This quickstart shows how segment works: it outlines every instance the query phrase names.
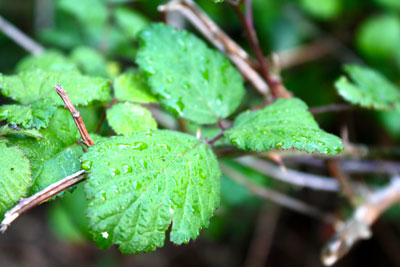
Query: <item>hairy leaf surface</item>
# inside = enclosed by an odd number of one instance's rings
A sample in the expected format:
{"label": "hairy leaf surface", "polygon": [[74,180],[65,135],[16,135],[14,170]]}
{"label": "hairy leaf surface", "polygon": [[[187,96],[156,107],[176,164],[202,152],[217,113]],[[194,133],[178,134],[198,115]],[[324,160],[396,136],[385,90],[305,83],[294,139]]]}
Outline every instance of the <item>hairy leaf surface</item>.
{"label": "hairy leaf surface", "polygon": [[107,119],[110,125],[117,134],[121,134],[127,136],[135,132],[140,131],[144,131],[157,128],[157,123],[153,118],[150,111],[143,107],[142,106],[129,103],[117,103],[107,110]]}
{"label": "hairy leaf surface", "polygon": [[225,118],[234,112],[241,102],[244,92],[243,82],[239,73],[222,54],[207,47],[205,43],[187,31],[179,31],[163,24],[153,24],[142,31],[140,35],[140,47],[137,57],[137,62],[142,70],[148,75],[149,83],[153,93],[159,96],[161,104],[180,116],[202,124],[209,124],[217,122],[219,118]]}
{"label": "hairy leaf surface", "polygon": [[227,137],[231,143],[244,150],[265,151],[272,149],[293,149],[304,150],[308,152],[312,152],[316,151],[327,154],[329,153],[334,154],[339,153],[342,149],[342,144],[340,138],[321,130],[310,113],[306,104],[298,99],[295,98],[291,99],[278,99],[275,103],[257,111],[248,111],[241,114],[235,119],[233,128],[225,132]]}
{"label": "hairy leaf surface", "polygon": [[24,155],[21,149],[17,147],[7,147],[5,141],[0,141],[0,172],[1,176],[0,181],[0,218],[2,218],[4,213],[18,202],[19,199],[26,196],[30,185],[32,181],[32,176],[31,167],[28,159]]}
{"label": "hairy leaf surface", "polygon": [[356,65],[346,65],[345,70],[351,79],[352,81],[343,76],[338,79],[335,84],[339,94],[346,100],[352,103],[368,108],[372,108],[380,110],[391,110],[395,109],[400,110],[400,90],[382,75],[376,71],[367,67]]}
{"label": "hairy leaf surface", "polygon": [[177,244],[186,243],[198,236],[201,228],[207,226],[214,210],[219,204],[220,184],[219,180],[220,174],[218,163],[215,156],[209,147],[194,137],[179,132],[154,130],[146,132],[139,132],[127,137],[115,137],[103,140],[91,147],[83,157],[83,166],[90,170],[89,176],[85,189],[90,202],[87,212],[90,222],[90,227],[96,243],[105,249],[115,242],[123,253],[137,253],[141,251],[151,251],[163,246],[167,229],[172,222],[170,240]]}
{"label": "hairy leaf surface", "polygon": [[22,72],[17,75],[0,76],[0,89],[2,94],[22,103],[23,104],[29,104],[43,98],[50,98],[53,102],[59,105],[63,105],[62,101],[53,88],[56,84],[60,84],[67,92],[73,104],[78,105],[87,105],[96,101],[103,102],[107,102],[111,99],[110,90],[110,85],[107,79],[96,77],[85,76],[76,71],[46,71],[38,69],[36,70]]}

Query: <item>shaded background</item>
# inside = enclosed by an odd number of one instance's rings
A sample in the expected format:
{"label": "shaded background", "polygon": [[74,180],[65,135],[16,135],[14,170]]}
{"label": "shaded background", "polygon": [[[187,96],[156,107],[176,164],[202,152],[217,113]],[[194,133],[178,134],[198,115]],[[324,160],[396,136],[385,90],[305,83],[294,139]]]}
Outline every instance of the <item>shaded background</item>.
{"label": "shaded background", "polygon": [[[42,206],[21,217],[0,239],[0,266],[250,266],[320,266],[320,250],[334,232],[333,228],[318,220],[298,214],[257,198],[231,180],[222,177],[222,205],[213,218],[208,229],[203,231],[198,239],[187,245],[176,246],[168,242],[155,252],[136,255],[123,255],[114,247],[106,251],[99,250],[90,242],[84,215],[85,200],[80,188],[64,198]],[[395,83],[400,84],[400,1],[396,0],[296,0],[253,0],[255,25],[265,54],[270,55],[272,51],[281,53],[282,77],[286,87],[312,107],[343,102],[336,93],[333,84],[341,73],[342,64],[349,62],[366,63],[382,72]],[[0,15],[8,20],[47,48],[57,49],[66,53],[79,46],[89,46],[100,50],[110,61],[108,67],[112,68],[116,61],[121,69],[133,66],[136,50],[135,25],[162,20],[155,7],[164,1],[153,0],[149,1],[63,0],[59,1],[43,0],[0,0]],[[374,145],[397,146],[400,138],[400,114],[395,112],[380,112],[356,110],[337,114],[323,114],[316,117],[321,127],[328,131],[339,135],[342,127],[347,126],[351,142]],[[372,239],[359,244],[335,266],[400,266],[400,207],[393,207],[373,227],[374,235]],[[303,189],[299,190],[272,180],[257,172],[236,165],[228,158],[224,162],[263,186],[269,186],[345,218],[351,211],[349,203],[340,195]],[[195,1],[234,39],[249,51],[241,26],[229,4],[212,4],[210,0]],[[28,54],[0,32],[0,73],[12,73],[17,62]],[[121,28],[114,28],[115,18],[109,14],[119,5],[131,9],[137,16],[137,23],[127,30],[132,32],[132,37]],[[388,177],[364,174],[353,178],[378,185]],[[296,164],[303,171],[327,175],[326,168],[314,168]],[[250,91],[247,97],[250,103],[257,104],[261,100]],[[95,2],[107,2],[105,10],[96,8]],[[65,1],[73,3],[66,6]],[[0,97],[0,103],[6,101]]]}

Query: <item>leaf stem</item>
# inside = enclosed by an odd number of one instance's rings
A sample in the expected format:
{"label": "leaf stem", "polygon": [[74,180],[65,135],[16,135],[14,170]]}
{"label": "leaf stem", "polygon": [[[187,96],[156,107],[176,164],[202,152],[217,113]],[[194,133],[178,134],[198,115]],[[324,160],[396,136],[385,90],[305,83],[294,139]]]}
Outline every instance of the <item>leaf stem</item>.
{"label": "leaf stem", "polygon": [[207,145],[208,143],[211,147],[212,146],[216,143],[215,142],[224,137],[224,133],[222,132],[213,138],[207,141]]}
{"label": "leaf stem", "polygon": [[44,189],[33,195],[28,198],[23,198],[19,200],[18,204],[11,209],[5,213],[4,218],[0,226],[0,232],[4,233],[7,229],[9,225],[13,222],[21,215],[25,213],[31,209],[45,202],[59,193],[85,180],[87,176],[87,172],[82,170],[65,178],[57,182],[52,184]]}
{"label": "leaf stem", "polygon": [[83,121],[79,112],[74,106],[67,95],[66,91],[63,89],[61,85],[57,84],[55,87],[55,89],[58,94],[62,99],[65,104],[65,108],[67,108],[70,112],[73,118],[83,140],[83,142],[86,146],[90,146],[94,145],[94,143],[89,134]]}

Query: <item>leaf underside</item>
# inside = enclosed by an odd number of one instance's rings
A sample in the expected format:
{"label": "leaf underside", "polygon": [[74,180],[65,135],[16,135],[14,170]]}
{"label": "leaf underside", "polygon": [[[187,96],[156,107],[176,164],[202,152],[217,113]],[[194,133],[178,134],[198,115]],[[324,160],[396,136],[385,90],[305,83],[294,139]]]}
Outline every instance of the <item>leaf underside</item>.
{"label": "leaf underside", "polygon": [[217,122],[221,118],[225,118],[234,112],[239,105],[244,94],[243,82],[239,73],[221,53],[211,49],[201,40],[186,31],[179,31],[163,24],[153,24],[140,32],[140,47],[136,60],[143,72],[147,75],[152,92],[158,96],[162,105],[179,116],[201,124],[211,124]]}
{"label": "leaf underside", "polygon": [[379,110],[391,110],[395,109],[400,110],[400,89],[393,84],[382,75],[376,71],[367,67],[356,65],[346,65],[345,70],[351,79],[351,81],[346,77],[342,76],[336,81],[335,85],[338,92],[343,98],[351,103],[359,105],[366,108],[371,108]]}
{"label": "leaf underside", "polygon": [[215,208],[219,205],[220,178],[220,171],[215,156],[208,146],[191,136],[181,133],[164,130],[151,131],[135,133],[129,137],[113,137],[99,142],[88,151],[83,157],[83,166],[91,167],[89,177],[85,188],[87,196],[90,201],[87,214],[94,239],[99,247],[106,248],[115,243],[123,253],[137,253],[143,251],[152,251],[164,245],[165,233],[172,222],[170,240],[177,244],[186,243],[198,236],[201,228],[206,227]]}
{"label": "leaf underside", "polygon": [[261,151],[266,151],[272,149],[292,149],[303,150],[309,152],[317,151],[326,154],[334,154],[339,153],[342,149],[342,144],[340,138],[321,130],[310,113],[306,104],[302,101],[293,97],[292,99],[278,99],[275,103],[257,111],[248,111],[241,114],[235,119],[233,128],[225,132],[226,137],[235,145],[244,150]]}

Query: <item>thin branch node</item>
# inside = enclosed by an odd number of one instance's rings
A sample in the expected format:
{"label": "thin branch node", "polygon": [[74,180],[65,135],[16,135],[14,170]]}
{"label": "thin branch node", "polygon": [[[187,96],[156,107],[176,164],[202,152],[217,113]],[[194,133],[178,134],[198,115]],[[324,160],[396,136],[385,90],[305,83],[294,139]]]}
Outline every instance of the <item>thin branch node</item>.
{"label": "thin branch node", "polygon": [[61,85],[57,84],[54,88],[65,104],[65,108],[69,110],[79,131],[82,138],[83,142],[86,146],[90,146],[95,144],[94,143],[90,136],[82,119],[80,114],[76,109],[67,95],[66,91],[63,89]]}

